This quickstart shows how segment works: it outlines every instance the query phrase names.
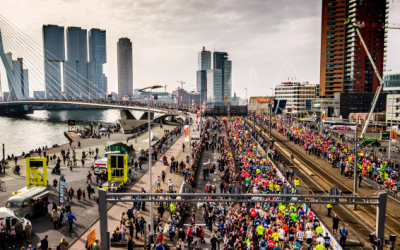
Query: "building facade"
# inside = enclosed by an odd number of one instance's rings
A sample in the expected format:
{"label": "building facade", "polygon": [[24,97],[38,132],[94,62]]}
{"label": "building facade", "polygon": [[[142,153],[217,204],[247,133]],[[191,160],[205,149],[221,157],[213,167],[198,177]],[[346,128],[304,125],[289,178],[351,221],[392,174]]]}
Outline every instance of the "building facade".
{"label": "building facade", "polygon": [[88,72],[89,88],[89,98],[105,98],[107,91],[107,87],[105,81],[105,76],[103,72],[103,64],[107,63],[106,50],[106,31],[98,29],[91,29],[89,32],[89,62],[88,66],[89,70]]}
{"label": "building facade", "polygon": [[[385,0],[322,0],[322,6],[321,54],[320,77],[320,95],[323,97],[333,97],[335,92],[355,93],[360,92],[375,92],[378,86],[378,81],[371,64],[356,32],[353,28],[353,23],[357,21],[364,22],[365,27],[361,28],[360,32],[373,59],[380,74],[384,71],[386,56],[387,31],[385,28],[385,24],[388,19],[388,7],[389,1]],[[351,22],[344,25],[344,20],[348,18]]]}
{"label": "building facade", "polygon": [[84,98],[88,98],[89,91],[88,72],[87,30],[76,27],[68,27],[66,30],[67,52],[67,60],[64,64],[64,90],[66,97],[71,98],[76,98],[80,97]]}
{"label": "building facade", "polygon": [[[213,68],[216,75],[213,78],[213,94],[216,102],[225,102],[225,93],[228,98],[228,102],[230,102],[232,96],[231,92],[232,88],[232,63],[229,59],[228,53],[224,52],[213,52]],[[218,70],[222,71],[220,74]]]}
{"label": "building facade", "polygon": [[307,104],[311,107],[311,103],[316,97],[316,86],[318,86],[314,84],[310,84],[307,82],[302,83],[300,82],[283,82],[274,88],[275,93],[275,100],[279,101],[282,100],[286,100],[286,106],[283,112],[290,113],[303,113],[308,111]]}
{"label": "building facade", "polygon": [[46,98],[62,98],[62,81],[61,70],[62,64],[65,60],[65,46],[64,27],[60,26],[52,25],[44,25],[42,29],[43,40],[44,56],[44,62],[45,84]]}
{"label": "building facade", "polygon": [[383,77],[384,82],[384,86],[383,90],[386,92],[393,92],[400,93],[400,70],[396,70],[398,71],[386,71]]}
{"label": "building facade", "polygon": [[117,51],[118,73],[118,92],[119,100],[125,100],[123,99],[130,100],[133,96],[133,80],[132,57],[132,44],[129,38],[120,38],[117,44]]}
{"label": "building facade", "polygon": [[200,99],[204,100],[205,101],[207,97],[207,70],[210,70],[212,66],[211,63],[211,52],[206,50],[204,46],[202,50],[198,54],[198,70],[196,73],[196,92],[200,94]]}

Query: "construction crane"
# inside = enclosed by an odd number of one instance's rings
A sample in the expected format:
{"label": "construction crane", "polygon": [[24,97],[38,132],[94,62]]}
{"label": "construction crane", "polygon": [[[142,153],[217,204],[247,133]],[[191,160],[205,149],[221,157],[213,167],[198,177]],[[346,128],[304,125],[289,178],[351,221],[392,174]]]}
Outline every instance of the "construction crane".
{"label": "construction crane", "polygon": [[[371,104],[371,108],[365,123],[362,130],[361,136],[362,140],[365,136],[365,134],[369,124],[369,122],[372,116],[378,99],[381,92],[383,88],[383,80],[370,54],[362,36],[359,30],[365,26],[365,22],[358,21],[353,23],[352,22],[353,27],[355,30],[359,38],[372,66],[377,77],[379,82],[379,85],[374,96],[373,100]],[[347,24],[351,23],[350,19],[348,17],[343,23]]]}
{"label": "construction crane", "polygon": [[183,89],[183,84],[187,84],[182,80],[180,81],[175,81],[181,84],[181,89]]}

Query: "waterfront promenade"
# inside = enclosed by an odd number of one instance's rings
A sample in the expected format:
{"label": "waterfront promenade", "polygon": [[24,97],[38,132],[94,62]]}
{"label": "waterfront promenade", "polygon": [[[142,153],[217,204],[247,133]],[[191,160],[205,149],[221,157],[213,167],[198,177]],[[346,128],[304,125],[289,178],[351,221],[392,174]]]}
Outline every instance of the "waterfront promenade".
{"label": "waterfront promenade", "polygon": [[[77,147],[77,141],[71,144],[77,148],[75,150],[78,161],[78,166],[72,171],[61,162],[61,170],[67,182],[68,190],[71,186],[75,191],[75,195],[71,205],[73,213],[77,218],[72,234],[68,234],[68,227],[65,223],[60,229],[54,229],[52,221],[50,221],[50,215],[38,218],[34,218],[31,220],[34,233],[32,235],[32,244],[37,245],[41,239],[43,239],[45,235],[49,236],[50,247],[56,247],[61,239],[64,235],[70,244],[85,231],[98,217],[98,210],[96,201],[87,197],[85,201],[78,202],[76,198],[76,193],[79,188],[86,191],[86,177],[94,159],[93,157],[86,160],[84,168],[80,162],[82,151],[87,152],[90,147],[92,150],[99,149],[99,155],[103,157],[105,152],[105,143],[108,141],[113,141],[126,143],[126,138],[130,135],[115,133],[117,134],[110,134],[110,138],[106,137],[99,139],[81,139],[81,148]],[[16,191],[26,186],[26,176],[25,159],[20,158],[17,164],[21,166],[20,176],[16,175],[12,173],[12,167],[14,167],[14,161],[9,161],[9,166],[6,170],[6,175],[1,175],[1,180],[6,182],[7,186],[6,191],[0,193],[0,207],[4,207],[12,192]],[[50,163],[47,172],[50,186],[48,188],[50,201],[54,201],[58,206],[58,193],[51,187],[53,179],[59,180],[60,175],[52,175],[51,170],[55,165]],[[136,152],[142,149],[146,150],[148,147],[148,133],[144,133],[137,138],[137,144],[134,139],[130,139],[128,145],[132,144]],[[173,125],[163,125],[163,129],[157,126],[152,129],[154,136],[153,143],[164,135],[164,130],[172,130],[177,126]],[[68,143],[57,148],[49,149],[47,152],[52,155],[55,153],[57,157],[61,156],[61,149],[67,150],[72,148]],[[148,169],[148,164],[145,163],[142,170],[137,171],[138,177],[142,176]],[[29,245],[24,240],[23,244],[16,244],[16,246]],[[95,176],[91,179],[95,184]],[[94,187],[97,195],[97,189],[94,183]],[[47,207],[51,210],[51,204]],[[159,156],[163,155],[160,152]],[[33,156],[38,158],[38,155]]]}

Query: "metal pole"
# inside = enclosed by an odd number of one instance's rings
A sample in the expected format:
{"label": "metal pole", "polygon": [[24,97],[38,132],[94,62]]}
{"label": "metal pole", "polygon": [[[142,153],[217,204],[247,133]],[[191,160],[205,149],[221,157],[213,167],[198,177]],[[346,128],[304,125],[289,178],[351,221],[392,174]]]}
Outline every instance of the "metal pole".
{"label": "metal pole", "polygon": [[109,250],[109,240],[107,232],[108,228],[107,213],[107,201],[106,203],[107,196],[106,198],[107,191],[103,189],[99,189],[98,193],[99,197],[99,202],[98,206],[99,206],[100,226],[100,239],[101,249],[104,250]]}
{"label": "metal pole", "polygon": [[322,118],[323,116],[323,108],[322,107],[323,103],[321,99],[321,133],[322,135],[323,126],[323,122]]}
{"label": "metal pole", "polygon": [[[151,147],[151,132],[150,113],[150,93],[148,90],[148,125],[149,147],[149,183],[150,193],[153,193],[152,184],[152,159],[151,152],[152,154]],[[152,241],[151,240],[153,236],[153,212],[153,204],[151,201],[150,206],[150,229],[149,242],[151,245]]]}
{"label": "metal pole", "polygon": [[191,161],[192,163],[191,154],[191,143],[190,128],[191,123],[190,122],[191,117],[190,116],[190,109],[191,105],[190,107],[191,103],[190,105],[191,94],[189,92],[189,109],[188,116],[189,120],[188,118],[189,123],[188,127],[189,131],[189,166],[188,166],[190,170],[191,166]]}
{"label": "metal pole", "polygon": [[[358,169],[357,162],[357,147],[358,131],[358,127],[357,125],[355,132],[355,141],[354,148],[355,146],[354,162],[354,196],[358,195],[357,194],[357,167]],[[353,209],[356,210],[357,208],[356,204],[354,204]]]}
{"label": "metal pole", "polygon": [[391,156],[391,150],[392,140],[392,136],[393,120],[393,113],[394,97],[394,91],[392,97],[392,98],[391,119],[390,131],[389,146],[389,151],[388,149],[389,153],[388,155],[390,160]]}
{"label": "metal pole", "polygon": [[379,205],[377,206],[376,227],[376,239],[380,241],[380,245],[376,248],[379,250],[383,250],[384,242],[385,219],[385,218],[387,202],[387,193],[385,192],[380,192],[378,195],[378,199]]}

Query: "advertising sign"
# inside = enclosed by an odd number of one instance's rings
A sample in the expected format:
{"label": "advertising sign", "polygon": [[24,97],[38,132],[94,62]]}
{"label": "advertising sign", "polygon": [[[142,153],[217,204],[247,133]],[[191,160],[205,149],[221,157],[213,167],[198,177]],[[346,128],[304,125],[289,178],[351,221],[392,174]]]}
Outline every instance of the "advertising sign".
{"label": "advertising sign", "polygon": [[127,180],[127,167],[128,163],[127,159],[127,155],[121,154],[109,154],[107,157],[107,161],[108,181],[112,180],[116,182],[126,182]]}
{"label": "advertising sign", "polygon": [[95,241],[96,236],[95,235],[95,229],[92,229],[94,230],[90,232],[87,236],[87,248],[89,248]]}
{"label": "advertising sign", "polygon": [[380,139],[385,141],[389,141],[390,137],[390,131],[381,131],[381,137]]}
{"label": "advertising sign", "polygon": [[43,186],[47,187],[47,159],[45,158],[33,158],[29,157],[27,158],[26,159],[26,172],[27,186]]}
{"label": "advertising sign", "polygon": [[398,131],[397,126],[392,126],[392,138],[391,138],[393,143],[396,142],[397,138],[397,129]]}
{"label": "advertising sign", "polygon": [[185,125],[184,128],[185,143],[186,142],[190,141],[189,140],[189,125]]}

